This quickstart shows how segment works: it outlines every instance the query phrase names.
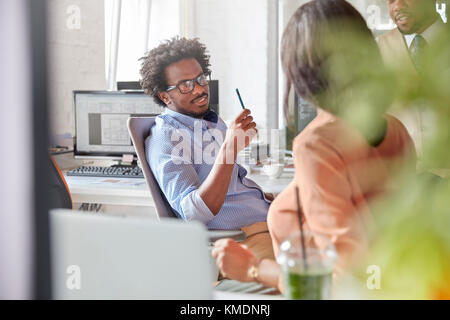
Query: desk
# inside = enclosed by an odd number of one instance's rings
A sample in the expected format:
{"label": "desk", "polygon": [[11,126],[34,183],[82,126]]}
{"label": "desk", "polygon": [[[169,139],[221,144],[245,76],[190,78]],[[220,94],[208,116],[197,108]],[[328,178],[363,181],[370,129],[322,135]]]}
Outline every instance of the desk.
{"label": "desk", "polygon": [[[120,213],[120,209],[126,212],[133,212],[133,215],[148,215],[152,217],[156,217],[156,213],[154,207],[154,203],[149,190],[144,179],[128,178],[109,178],[87,177],[81,177],[65,176],[76,209],[83,203],[96,204],[102,204],[104,211],[115,212]],[[288,171],[282,173],[281,177],[274,179],[270,179],[264,174],[254,173],[248,176],[263,188],[264,192],[278,194],[290,183],[293,178],[293,171]]]}
{"label": "desk", "polygon": [[66,181],[70,190],[72,197],[73,203],[94,203],[110,205],[139,206],[149,206],[153,207],[154,203],[149,190],[144,179],[111,178],[87,177],[65,176]]}
{"label": "desk", "polygon": [[[113,215],[148,217],[156,218],[157,216],[153,201],[144,179],[135,179],[123,178],[117,179],[111,178],[83,177],[65,176],[70,191],[75,209],[79,209],[84,203],[84,207],[90,204],[92,211],[97,211],[101,204],[101,212]],[[73,153],[55,155],[54,158],[63,174],[82,165],[107,166],[114,164],[113,162],[103,160],[99,161],[74,159]]]}
{"label": "desk", "polygon": [[[102,212],[115,215],[126,215],[156,218],[156,211],[152,197],[144,179],[128,178],[110,178],[88,177],[65,176],[74,204],[74,208],[77,209],[83,204],[96,204],[102,206]],[[250,173],[248,177],[256,182],[266,192],[278,194],[293,180],[293,169],[286,169],[279,178],[271,179],[258,171]],[[53,157],[62,171],[64,173],[83,164],[88,165],[109,165],[113,164],[105,161],[91,161],[87,162],[74,159],[72,154],[64,154]]]}
{"label": "desk", "polygon": [[280,193],[290,184],[294,177],[294,173],[293,169],[285,169],[281,176],[277,178],[273,179],[269,178],[267,175],[261,173],[255,172],[257,173],[251,173],[248,177],[257,183],[263,190],[265,192],[274,193],[272,194],[277,195]]}

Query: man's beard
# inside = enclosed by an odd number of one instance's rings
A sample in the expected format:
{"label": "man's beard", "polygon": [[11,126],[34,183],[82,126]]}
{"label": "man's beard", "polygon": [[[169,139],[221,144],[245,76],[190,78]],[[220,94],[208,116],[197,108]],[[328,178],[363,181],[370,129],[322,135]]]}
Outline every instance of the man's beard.
{"label": "man's beard", "polygon": [[409,35],[415,33],[416,33],[420,26],[417,25],[417,23],[411,27],[407,30],[403,30],[399,27],[397,28],[402,35]]}
{"label": "man's beard", "polygon": [[204,117],[211,109],[210,110],[209,93],[205,93],[191,100],[190,103],[194,103],[196,99],[200,99],[206,95],[208,98],[207,105],[207,109],[205,107],[206,105],[200,106],[201,108],[205,108],[199,112],[194,112],[186,109],[188,109],[189,108],[185,108],[178,106],[180,105],[174,104],[173,106],[176,112],[195,118],[200,119]]}
{"label": "man's beard", "polygon": [[183,109],[181,109],[177,107],[176,110],[178,112],[185,115],[195,118],[200,119],[204,117],[207,113],[211,111],[210,106],[210,104],[208,104],[208,107],[200,112],[195,112],[187,111]]}
{"label": "man's beard", "polygon": [[199,113],[193,113],[195,112],[187,113],[185,114],[188,115],[192,117],[200,119],[204,117],[210,110],[210,106],[208,105],[207,109]]}
{"label": "man's beard", "polygon": [[208,105],[207,109],[202,111],[198,113],[194,112],[187,112],[186,114],[190,116],[195,118],[199,118],[199,119],[204,117],[210,110],[209,98],[209,94],[208,93],[204,93],[197,97],[192,100],[191,99],[191,103],[194,103],[195,101],[195,100],[203,98],[205,95],[208,99]]}

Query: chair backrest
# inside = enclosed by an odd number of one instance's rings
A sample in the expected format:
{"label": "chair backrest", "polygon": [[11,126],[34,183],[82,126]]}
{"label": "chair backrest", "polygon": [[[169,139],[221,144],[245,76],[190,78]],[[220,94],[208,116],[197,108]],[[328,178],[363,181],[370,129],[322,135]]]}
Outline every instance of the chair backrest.
{"label": "chair backrest", "polygon": [[146,181],[151,193],[156,209],[159,218],[176,218],[175,214],[160,188],[158,183],[153,174],[147,161],[145,149],[145,140],[151,133],[151,129],[155,122],[155,117],[130,117],[127,123],[129,132],[144,174]]}
{"label": "chair backrest", "polygon": [[49,198],[50,202],[49,204],[51,209],[62,208],[69,209],[73,209],[73,203],[71,195],[64,176],[61,171],[53,157],[49,153],[49,158],[48,162],[50,169],[50,187],[51,197]]}
{"label": "chair backrest", "polygon": [[[167,200],[153,174],[147,161],[145,149],[145,140],[151,133],[151,129],[155,122],[155,117],[130,117],[127,122],[129,131],[131,137],[147,183],[154,201],[157,213],[159,218],[177,218],[177,216]],[[209,230],[208,235],[209,241],[213,242],[221,238],[231,238],[239,242],[246,239],[246,234],[241,230]]]}

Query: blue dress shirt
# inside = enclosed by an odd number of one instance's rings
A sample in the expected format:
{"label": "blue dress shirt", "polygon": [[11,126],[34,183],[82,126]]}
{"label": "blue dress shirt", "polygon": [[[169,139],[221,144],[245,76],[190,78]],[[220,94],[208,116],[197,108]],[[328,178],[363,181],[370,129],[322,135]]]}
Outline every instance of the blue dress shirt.
{"label": "blue dress shirt", "polygon": [[160,187],[170,204],[179,217],[187,221],[196,220],[203,222],[210,229],[237,229],[257,222],[266,221],[270,201],[266,199],[262,190],[256,183],[246,177],[247,171],[239,165],[235,164],[225,200],[218,214],[214,216],[201,198],[198,189],[209,174],[213,166],[214,160],[226,134],[227,126],[212,110],[206,119],[211,120],[198,119],[176,112],[166,108],[162,114],[156,117],[155,124],[151,130],[151,134],[145,141],[146,154],[149,165]]}

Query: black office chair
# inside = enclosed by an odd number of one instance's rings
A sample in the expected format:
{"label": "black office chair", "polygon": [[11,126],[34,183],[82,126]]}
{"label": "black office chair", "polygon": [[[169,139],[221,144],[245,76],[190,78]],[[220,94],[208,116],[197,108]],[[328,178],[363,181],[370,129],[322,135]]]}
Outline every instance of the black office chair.
{"label": "black office chair", "polygon": [[49,204],[51,209],[61,208],[66,209],[73,209],[73,204],[69,189],[63,175],[60,170],[53,157],[49,154],[48,164],[50,168],[49,173],[50,171],[50,191]]}

